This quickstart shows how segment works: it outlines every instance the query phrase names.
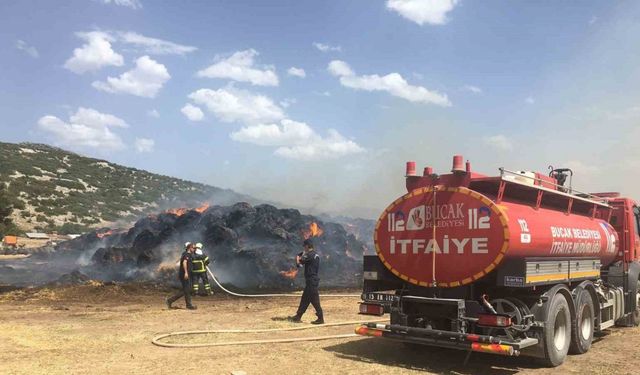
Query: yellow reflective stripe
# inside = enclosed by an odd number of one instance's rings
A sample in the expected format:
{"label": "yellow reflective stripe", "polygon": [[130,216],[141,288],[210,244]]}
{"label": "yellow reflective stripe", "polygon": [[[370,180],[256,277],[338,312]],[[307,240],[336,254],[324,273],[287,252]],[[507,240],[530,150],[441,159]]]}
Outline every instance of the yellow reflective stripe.
{"label": "yellow reflective stripe", "polygon": [[598,270],[592,270],[588,271],[576,271],[570,272],[570,277],[572,278],[591,277],[596,277],[600,275],[600,271]]}
{"label": "yellow reflective stripe", "polygon": [[193,260],[193,267],[192,271],[196,273],[205,272],[205,268],[204,263],[202,260]]}
{"label": "yellow reflective stripe", "polygon": [[599,270],[590,270],[592,271],[571,272],[570,274],[566,273],[545,274],[541,275],[530,275],[526,277],[526,283],[542,282],[547,281],[556,281],[587,277],[597,277],[601,274]]}
{"label": "yellow reflective stripe", "polygon": [[550,281],[567,280],[569,279],[568,274],[569,273],[562,273],[558,274],[537,275],[527,276],[526,279],[526,283],[540,282],[543,281]]}

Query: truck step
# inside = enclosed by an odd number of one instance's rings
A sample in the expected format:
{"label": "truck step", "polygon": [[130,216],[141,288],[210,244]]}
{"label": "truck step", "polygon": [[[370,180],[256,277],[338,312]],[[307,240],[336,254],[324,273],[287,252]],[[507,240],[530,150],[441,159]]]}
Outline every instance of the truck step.
{"label": "truck step", "polygon": [[602,322],[600,325],[600,330],[603,330],[608,328],[614,326],[615,323],[614,320],[607,320],[609,321]]}

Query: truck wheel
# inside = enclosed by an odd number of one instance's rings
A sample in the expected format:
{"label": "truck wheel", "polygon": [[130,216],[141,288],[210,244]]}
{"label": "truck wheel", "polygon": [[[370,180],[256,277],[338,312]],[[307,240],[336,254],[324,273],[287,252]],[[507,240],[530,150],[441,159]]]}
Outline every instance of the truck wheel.
{"label": "truck wheel", "polygon": [[636,296],[636,308],[634,312],[632,314],[631,318],[633,326],[639,326],[640,324],[640,279],[637,283]]}
{"label": "truck wheel", "polygon": [[571,316],[568,302],[562,293],[556,293],[547,305],[547,318],[545,322],[544,329],[545,364],[552,367],[558,366],[564,362],[570,346],[571,338]]}
{"label": "truck wheel", "polygon": [[594,305],[593,300],[589,292],[583,288],[579,290],[576,300],[576,317],[573,325],[572,326],[572,336],[570,348],[570,353],[575,354],[582,354],[587,352],[592,344],[594,332]]}

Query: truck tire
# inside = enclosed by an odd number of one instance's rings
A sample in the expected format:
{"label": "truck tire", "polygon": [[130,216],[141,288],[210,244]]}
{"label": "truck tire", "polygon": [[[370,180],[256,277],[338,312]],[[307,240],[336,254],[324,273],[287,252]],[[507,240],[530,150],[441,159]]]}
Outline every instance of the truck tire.
{"label": "truck tire", "polygon": [[594,322],[595,314],[594,303],[590,293],[587,290],[580,288],[577,293],[577,297],[575,302],[576,306],[576,315],[572,325],[572,337],[569,352],[572,354],[582,354],[587,352],[590,348],[593,340],[594,332]]}
{"label": "truck tire", "polygon": [[557,292],[547,304],[547,317],[545,323],[543,332],[545,352],[545,357],[543,361],[547,366],[554,367],[561,365],[564,361],[567,355],[571,341],[571,315],[569,305],[567,300],[563,293]]}
{"label": "truck tire", "polygon": [[640,280],[637,281],[636,294],[636,308],[634,312],[632,313],[631,317],[631,321],[632,325],[636,327],[640,325]]}

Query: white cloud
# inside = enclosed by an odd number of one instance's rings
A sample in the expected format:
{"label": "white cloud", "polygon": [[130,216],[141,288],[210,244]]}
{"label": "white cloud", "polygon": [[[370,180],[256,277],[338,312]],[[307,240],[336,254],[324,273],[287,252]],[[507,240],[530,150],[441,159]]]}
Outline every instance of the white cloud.
{"label": "white cloud", "polygon": [[99,90],[114,93],[124,93],[144,97],[152,98],[156,96],[158,92],[171,77],[168,72],[165,66],[155,61],[148,56],[142,56],[136,60],[136,67],[120,75],[120,77],[108,77],[107,82],[97,81],[93,82],[92,86]]}
{"label": "white cloud", "polygon": [[484,91],[480,88],[476,86],[470,85],[465,85],[464,87],[463,85],[463,90],[466,91],[470,92],[474,94],[482,94],[483,92]]}
{"label": "white cloud", "polygon": [[155,109],[153,109],[146,112],[149,117],[157,118],[161,117],[160,116],[159,112]]}
{"label": "white cloud", "polygon": [[530,105],[535,104],[535,98],[534,98],[531,96],[530,96],[525,99],[525,103],[530,104]]}
{"label": "white cloud", "polygon": [[322,52],[341,52],[342,50],[341,46],[333,46],[326,44],[317,42],[313,42],[313,46]]}
{"label": "white cloud", "polygon": [[202,121],[204,118],[204,114],[200,108],[192,105],[192,104],[187,103],[181,110],[181,111],[189,120],[194,121]]}
{"label": "white cloud", "polygon": [[306,73],[304,69],[300,68],[292,67],[290,67],[287,72],[289,75],[298,77],[303,78],[307,77],[306,76]]}
{"label": "white cloud", "polygon": [[155,144],[155,142],[153,139],[143,138],[136,138],[135,142],[135,146],[136,152],[141,153],[148,153],[153,152]]}
{"label": "white cloud", "polygon": [[235,132],[231,133],[230,138],[236,141],[241,142],[251,143],[264,146],[280,146],[301,145],[312,140],[317,137],[315,133],[307,124],[286,119],[283,119],[280,124],[271,124],[267,125],[261,124],[245,127]]}
{"label": "white cloud", "polygon": [[337,131],[333,129],[328,129],[329,136],[325,138],[318,137],[307,143],[299,145],[279,147],[273,154],[286,158],[307,161],[314,161],[332,159],[336,159],[347,155],[361,153],[366,151],[354,141],[346,139]]}
{"label": "white cloud", "polygon": [[172,54],[183,55],[197,50],[197,48],[193,46],[180,45],[176,43],[155,38],[148,37],[131,31],[123,32],[122,31],[116,33],[118,41],[139,47],[143,53],[158,55],[167,55]]}
{"label": "white cloud", "polygon": [[338,60],[334,60],[329,63],[327,70],[332,74],[332,75],[340,77],[341,76],[351,76],[356,74],[354,72],[346,62]]}
{"label": "white cloud", "polygon": [[386,4],[387,8],[396,12],[403,17],[412,21],[422,26],[426,23],[434,25],[442,25],[448,22],[447,13],[453,10],[459,0],[387,0]]}
{"label": "white cloud", "polygon": [[39,54],[36,48],[27,44],[25,41],[21,40],[17,40],[16,43],[16,48],[24,52],[33,58],[38,58]]}
{"label": "white cloud", "polygon": [[275,72],[274,68],[270,66],[266,66],[261,69],[254,67],[254,58],[260,54],[252,49],[243,51],[239,51],[224,59],[217,57],[218,62],[198,72],[197,76],[201,77],[230,79],[241,82],[248,82],[253,85],[268,86],[278,86],[279,82],[278,77]]}
{"label": "white cloud", "polygon": [[83,124],[99,128],[111,126],[125,128],[129,125],[123,120],[113,115],[109,114],[105,114],[89,108],[79,107],[75,114],[70,116],[70,122],[72,123]]}
{"label": "white cloud", "polygon": [[483,138],[483,143],[488,146],[496,150],[501,151],[513,151],[513,145],[510,139],[503,135],[495,135],[493,136],[488,136]]}
{"label": "white cloud", "polygon": [[128,7],[134,9],[138,9],[142,8],[142,3],[138,0],[98,0],[105,4],[110,4],[112,3],[116,5],[121,6]]}
{"label": "white cloud", "polygon": [[286,158],[306,161],[334,159],[347,155],[364,152],[363,148],[353,141],[346,139],[335,130],[330,128],[328,137],[323,137],[319,135],[309,126],[305,123],[284,119],[278,124],[271,124],[267,125],[261,124],[245,127],[235,132],[231,133],[230,138],[236,141],[264,146],[279,147],[274,151],[275,155]]}
{"label": "white cloud", "polygon": [[52,135],[55,143],[73,148],[96,148],[107,151],[119,150],[124,148],[124,144],[120,136],[112,132],[110,128],[115,127],[125,128],[129,125],[123,120],[113,115],[101,113],[93,109],[80,107],[75,114],[71,115],[68,123],[56,117],[51,115],[42,116],[38,121],[38,127],[42,130]]}
{"label": "white cloud", "polygon": [[398,73],[391,73],[384,76],[375,75],[367,75],[357,76],[347,63],[339,60],[335,60],[330,62],[327,69],[333,75],[339,77],[340,83],[344,86],[358,90],[373,91],[384,91],[394,96],[399,97],[412,102],[428,104],[433,104],[446,107],[451,106],[451,103],[446,95],[431,91],[421,86],[412,86]]}
{"label": "white cloud", "polygon": [[[353,141],[346,139],[335,130],[329,130],[329,135],[325,137],[319,136],[308,124],[287,119],[283,109],[274,103],[270,98],[244,90],[237,89],[231,85],[217,90],[201,89],[192,93],[188,96],[194,103],[204,106],[221,121],[244,123],[244,127],[230,134],[230,138],[234,141],[278,148],[273,153],[281,157],[302,160],[313,160],[334,159],[350,154],[364,152],[363,148]],[[185,115],[194,108],[199,108],[187,104],[182,110]],[[296,101],[290,99],[288,103]]]}
{"label": "white cloud", "polygon": [[[117,43],[133,46],[133,51],[147,54],[160,55],[176,54],[181,55],[197,50],[196,47],[183,45],[155,38],[148,37],[131,31],[92,31],[88,32],[77,32],[76,35],[87,42],[80,47],[73,50],[73,55],[64,64],[65,68],[78,74],[82,74],[88,71],[96,71],[107,66],[123,66],[124,60],[122,55],[114,51],[112,44]],[[20,45],[16,46],[21,49]]]}
{"label": "white cloud", "polygon": [[237,89],[231,86],[217,90],[205,89],[200,89],[190,94],[189,98],[197,104],[204,106],[219,119],[224,122],[239,122],[248,124],[267,123],[274,121],[279,121],[285,117],[282,109],[269,98],[263,95],[258,94],[254,94],[248,91]]}
{"label": "white cloud", "polygon": [[80,38],[84,39],[86,43],[73,51],[73,56],[68,59],[64,65],[65,68],[77,74],[82,74],[88,71],[95,71],[107,66],[123,66],[123,56],[115,52],[112,48],[111,44],[115,39],[107,33],[99,31],[93,31],[91,32],[79,32],[75,34]]}
{"label": "white cloud", "polygon": [[297,103],[297,100],[294,98],[285,98],[285,99],[279,102],[279,103],[282,107],[287,108],[293,104]]}

